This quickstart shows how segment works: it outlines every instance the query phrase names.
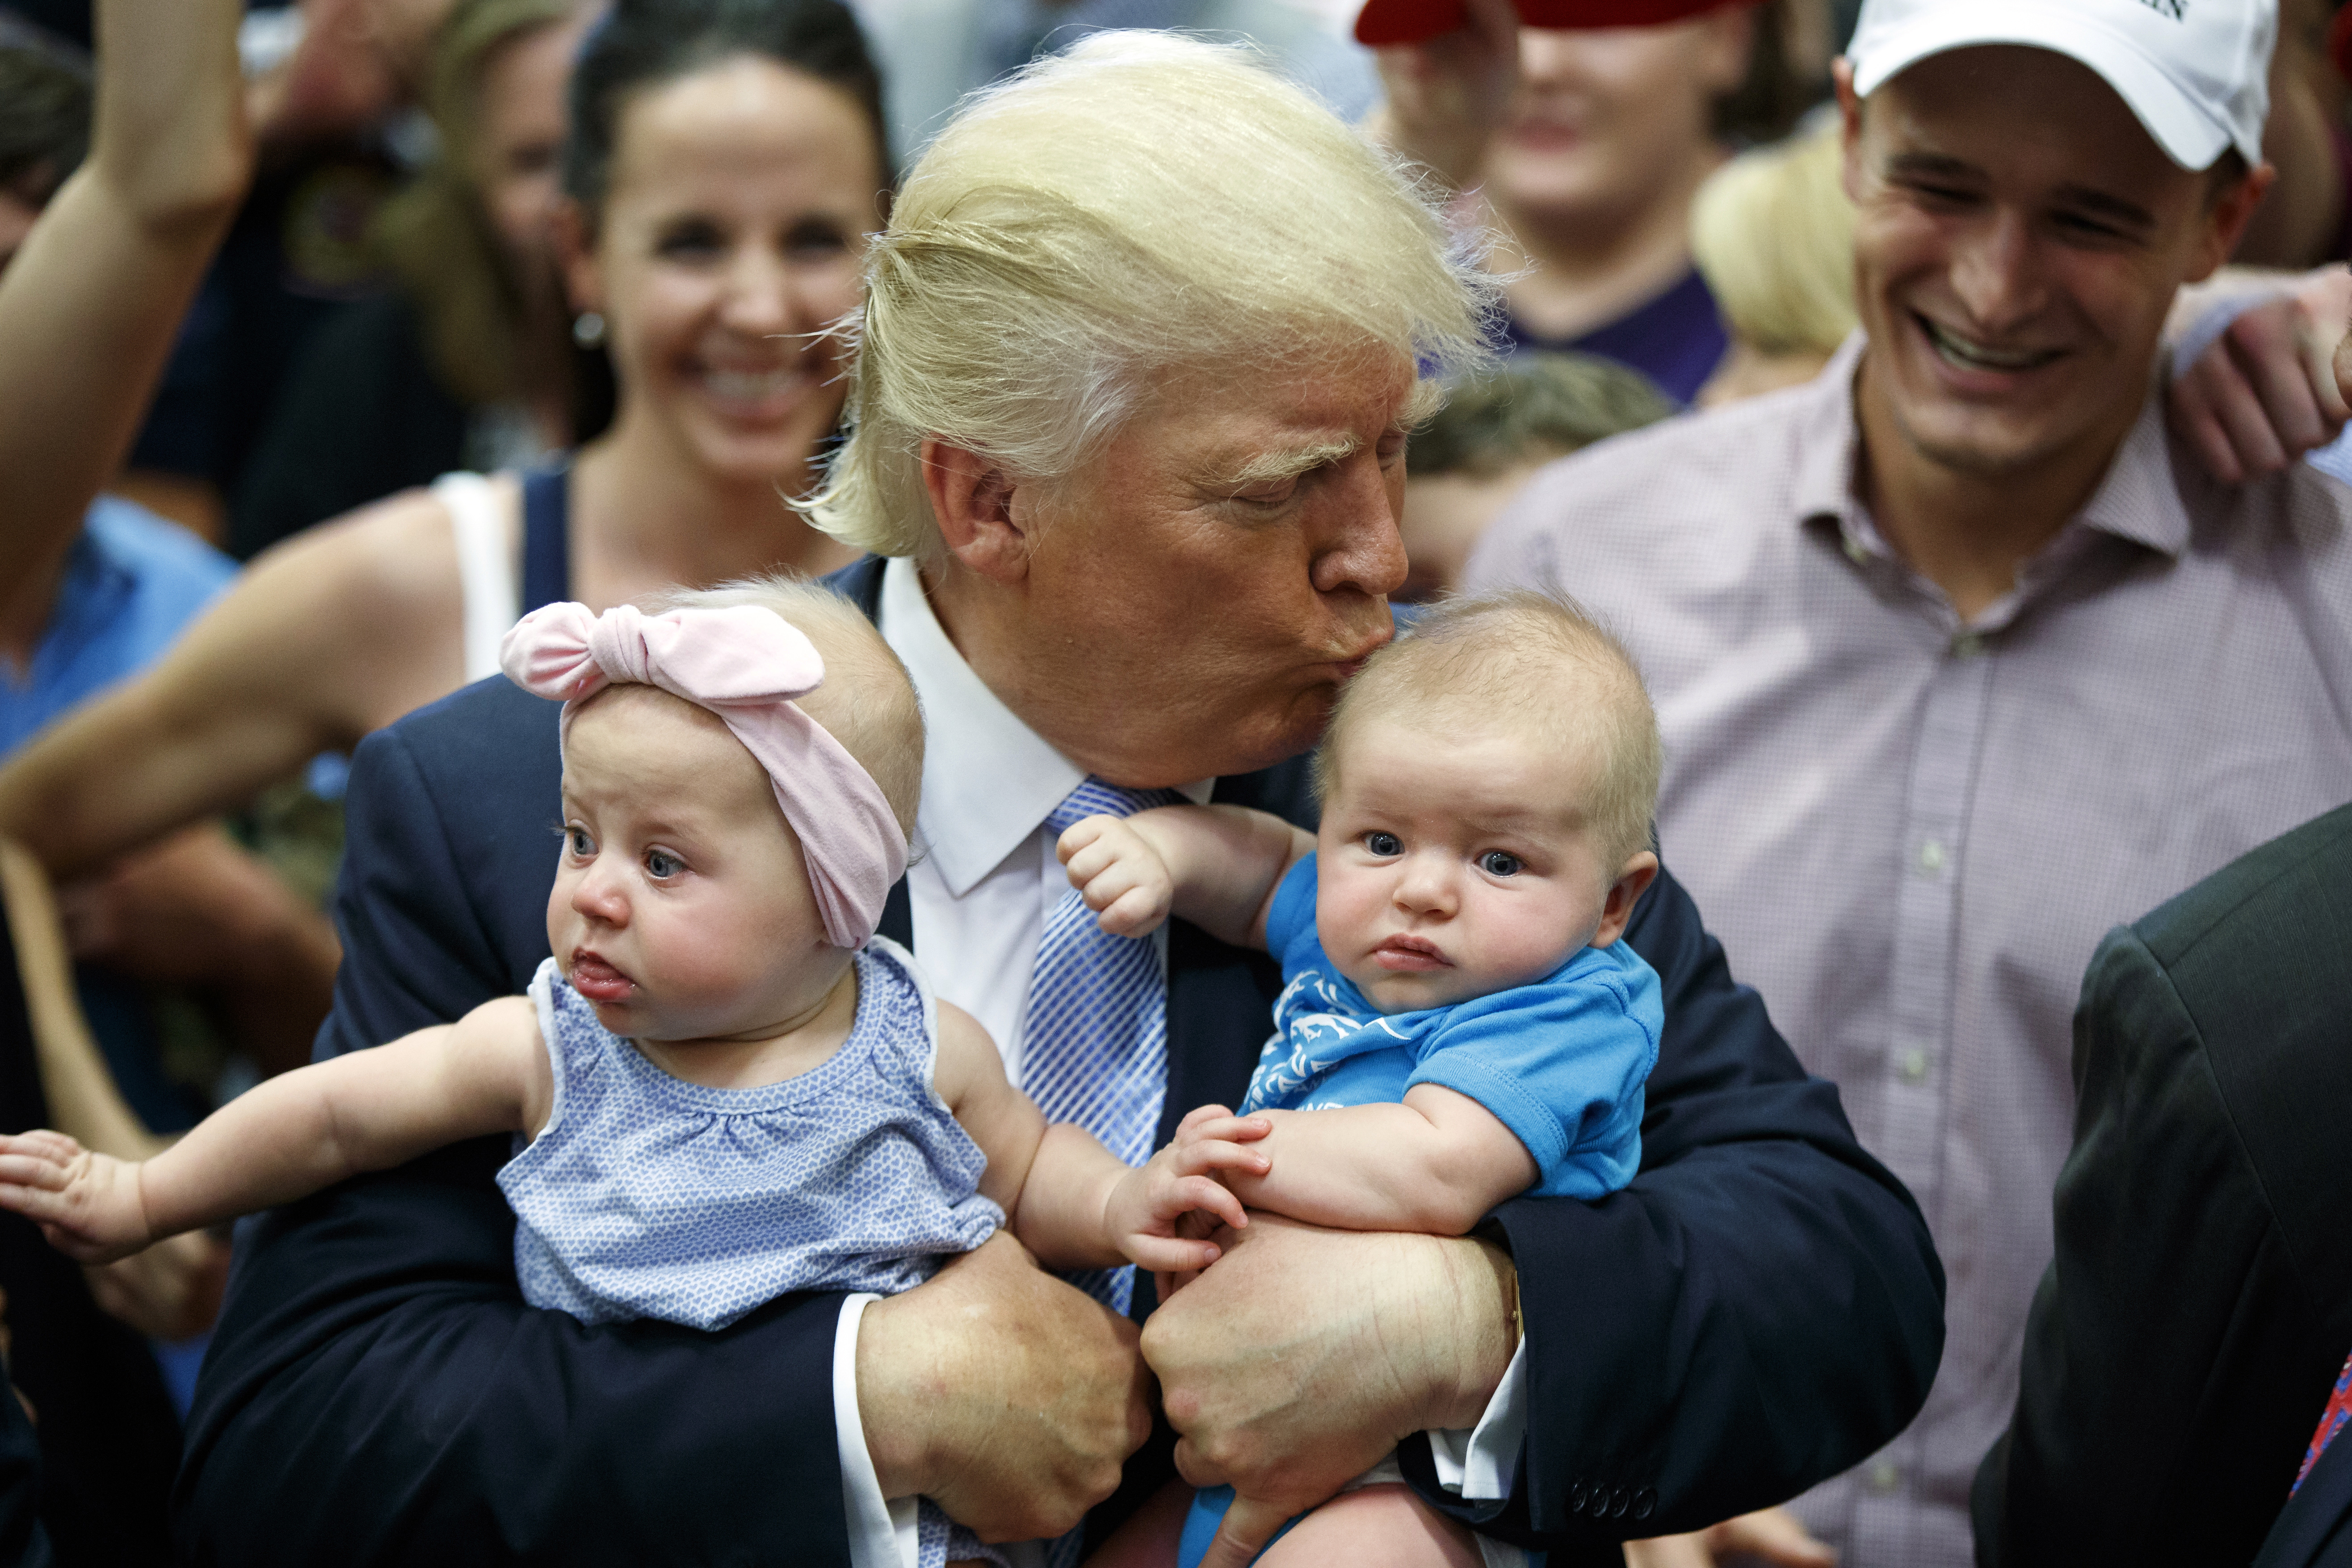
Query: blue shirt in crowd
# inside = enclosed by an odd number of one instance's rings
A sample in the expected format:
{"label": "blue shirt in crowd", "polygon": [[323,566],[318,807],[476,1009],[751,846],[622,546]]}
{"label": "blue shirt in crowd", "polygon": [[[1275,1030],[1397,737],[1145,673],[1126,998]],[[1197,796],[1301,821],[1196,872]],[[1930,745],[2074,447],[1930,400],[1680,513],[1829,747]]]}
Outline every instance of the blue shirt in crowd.
{"label": "blue shirt in crowd", "polygon": [[1532,984],[1435,1009],[1383,1015],[1331,964],[1316,931],[1315,855],[1293,865],[1278,890],[1266,924],[1267,946],[1281,960],[1286,985],[1275,1010],[1276,1032],[1265,1048],[1242,1110],[1324,1108],[1400,1102],[1415,1083],[1435,1083],[1474,1099],[1501,1120],[1528,1148],[1539,1170],[1533,1196],[1594,1198],[1623,1187],[1638,1169],[1645,1082],[1657,1059],[1664,1005],[1657,974],[1625,943],[1580,949],[1550,975]]}
{"label": "blue shirt in crowd", "polygon": [[185,530],[126,500],[102,496],[89,507],[81,534],[71,549],[48,622],[26,672],[10,671],[0,684],[0,757],[11,754],[62,713],[154,661],[174,641],[182,629],[225,588],[237,569],[230,559]]}

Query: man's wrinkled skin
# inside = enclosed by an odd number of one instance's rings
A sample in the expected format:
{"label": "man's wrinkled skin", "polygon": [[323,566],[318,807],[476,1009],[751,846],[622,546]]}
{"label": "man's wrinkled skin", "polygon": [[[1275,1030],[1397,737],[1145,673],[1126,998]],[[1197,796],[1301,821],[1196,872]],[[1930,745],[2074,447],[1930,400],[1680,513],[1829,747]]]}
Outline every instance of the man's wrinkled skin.
{"label": "man's wrinkled skin", "polygon": [[1143,1333],[1143,1354],[1160,1377],[1165,1413],[1181,1436],[1175,1461],[1193,1486],[1234,1485],[1238,1495],[1202,1568],[1240,1568],[1286,1520],[1326,1500],[1415,1430],[1474,1426],[1513,1355],[1515,1274],[1502,1249],[1476,1240],[1399,1234],[1340,1232],[1261,1214],[1244,1233],[1221,1230],[1213,1237],[1225,1255],[1156,1312]]}
{"label": "man's wrinkled skin", "polygon": [[[1087,1509],[1116,1489],[1124,1461],[1150,1435],[1149,1376],[1137,1352],[1137,1329],[1079,1291],[1041,1270],[1016,1240],[1002,1230],[981,1248],[950,1261],[920,1288],[869,1304],[859,1329],[856,1372],[861,1419],[884,1496],[925,1495],[987,1542],[1056,1536],[1078,1524]],[[925,1413],[920,1422],[896,1418],[913,1410]]]}

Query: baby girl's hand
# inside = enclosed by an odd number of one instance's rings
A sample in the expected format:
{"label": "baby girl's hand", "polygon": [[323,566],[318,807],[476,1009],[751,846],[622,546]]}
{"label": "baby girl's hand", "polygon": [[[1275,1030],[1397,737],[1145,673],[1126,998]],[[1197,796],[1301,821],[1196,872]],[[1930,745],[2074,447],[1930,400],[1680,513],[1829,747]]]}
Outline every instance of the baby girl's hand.
{"label": "baby girl's hand", "polygon": [[1164,859],[1126,819],[1097,814],[1073,824],[1058,840],[1057,854],[1066,866],[1073,887],[1080,891],[1087,907],[1097,913],[1101,929],[1117,936],[1141,936],[1157,928],[1169,915],[1173,895],[1173,878]]}
{"label": "baby girl's hand", "polygon": [[1187,1115],[1172,1143],[1117,1183],[1106,1206],[1106,1222],[1115,1246],[1140,1268],[1160,1273],[1198,1271],[1215,1260],[1219,1249],[1207,1240],[1184,1239],[1179,1232],[1179,1221],[1187,1214],[1204,1210],[1235,1229],[1246,1228],[1249,1219],[1238,1198],[1211,1173],[1230,1170],[1263,1176],[1271,1161],[1245,1145],[1265,1135],[1272,1124],[1262,1118],[1235,1118],[1223,1106],[1206,1106]]}
{"label": "baby girl's hand", "polygon": [[63,1134],[45,1130],[0,1137],[0,1207],[32,1218],[53,1246],[82,1263],[106,1263],[141,1250],[152,1241],[139,1188],[139,1165],[89,1151]]}

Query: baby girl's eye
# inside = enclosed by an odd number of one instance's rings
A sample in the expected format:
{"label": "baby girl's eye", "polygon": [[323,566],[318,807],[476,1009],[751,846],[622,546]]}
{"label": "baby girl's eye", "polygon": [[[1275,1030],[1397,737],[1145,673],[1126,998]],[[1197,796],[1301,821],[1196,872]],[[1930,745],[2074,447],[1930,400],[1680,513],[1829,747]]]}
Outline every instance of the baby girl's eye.
{"label": "baby girl's eye", "polygon": [[683,870],[682,862],[675,856],[659,849],[647,852],[644,861],[648,873],[657,880],[666,879]]}
{"label": "baby girl's eye", "polygon": [[1385,831],[1374,831],[1364,835],[1363,842],[1369,852],[1377,857],[1385,858],[1399,854],[1402,851],[1402,843],[1396,835]]}
{"label": "baby girl's eye", "polygon": [[578,826],[569,826],[566,830],[567,848],[572,855],[585,859],[594,854],[594,843],[585,829]]}
{"label": "baby girl's eye", "polygon": [[1489,851],[1481,855],[1478,862],[1482,870],[1491,876],[1506,878],[1517,874],[1523,868],[1523,862],[1516,856],[1501,851]]}

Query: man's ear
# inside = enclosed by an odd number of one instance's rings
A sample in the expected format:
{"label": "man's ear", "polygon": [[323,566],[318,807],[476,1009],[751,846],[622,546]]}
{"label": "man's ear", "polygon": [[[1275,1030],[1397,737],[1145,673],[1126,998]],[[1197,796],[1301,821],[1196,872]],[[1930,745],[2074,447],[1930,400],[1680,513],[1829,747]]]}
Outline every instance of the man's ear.
{"label": "man's ear", "polygon": [[2274,166],[2264,162],[2220,192],[2213,193],[2206,203],[2204,228],[2184,283],[2200,283],[2218,270],[2234,252],[2243,231],[2278,175]]}
{"label": "man's ear", "polygon": [[1588,946],[1602,948],[1614,943],[1622,934],[1641,896],[1654,881],[1661,865],[1655,853],[1644,849],[1630,857],[1608,892],[1599,924]]}
{"label": "man's ear", "polygon": [[565,197],[558,201],[551,216],[550,241],[565,285],[568,305],[574,313],[603,310],[604,298],[600,266],[595,255],[595,235],[588,214],[576,199]]}
{"label": "man's ear", "polygon": [[1853,69],[1850,60],[1842,56],[1832,62],[1832,82],[1842,126],[1842,177],[1843,189],[1850,201],[1860,201],[1864,183],[1861,161],[1862,102],[1853,87]]}
{"label": "man's ear", "polygon": [[982,578],[1005,585],[1017,582],[1026,576],[1032,543],[1028,531],[1034,521],[1028,491],[992,457],[934,437],[925,437],[919,451],[924,481],[942,541],[961,564]]}

